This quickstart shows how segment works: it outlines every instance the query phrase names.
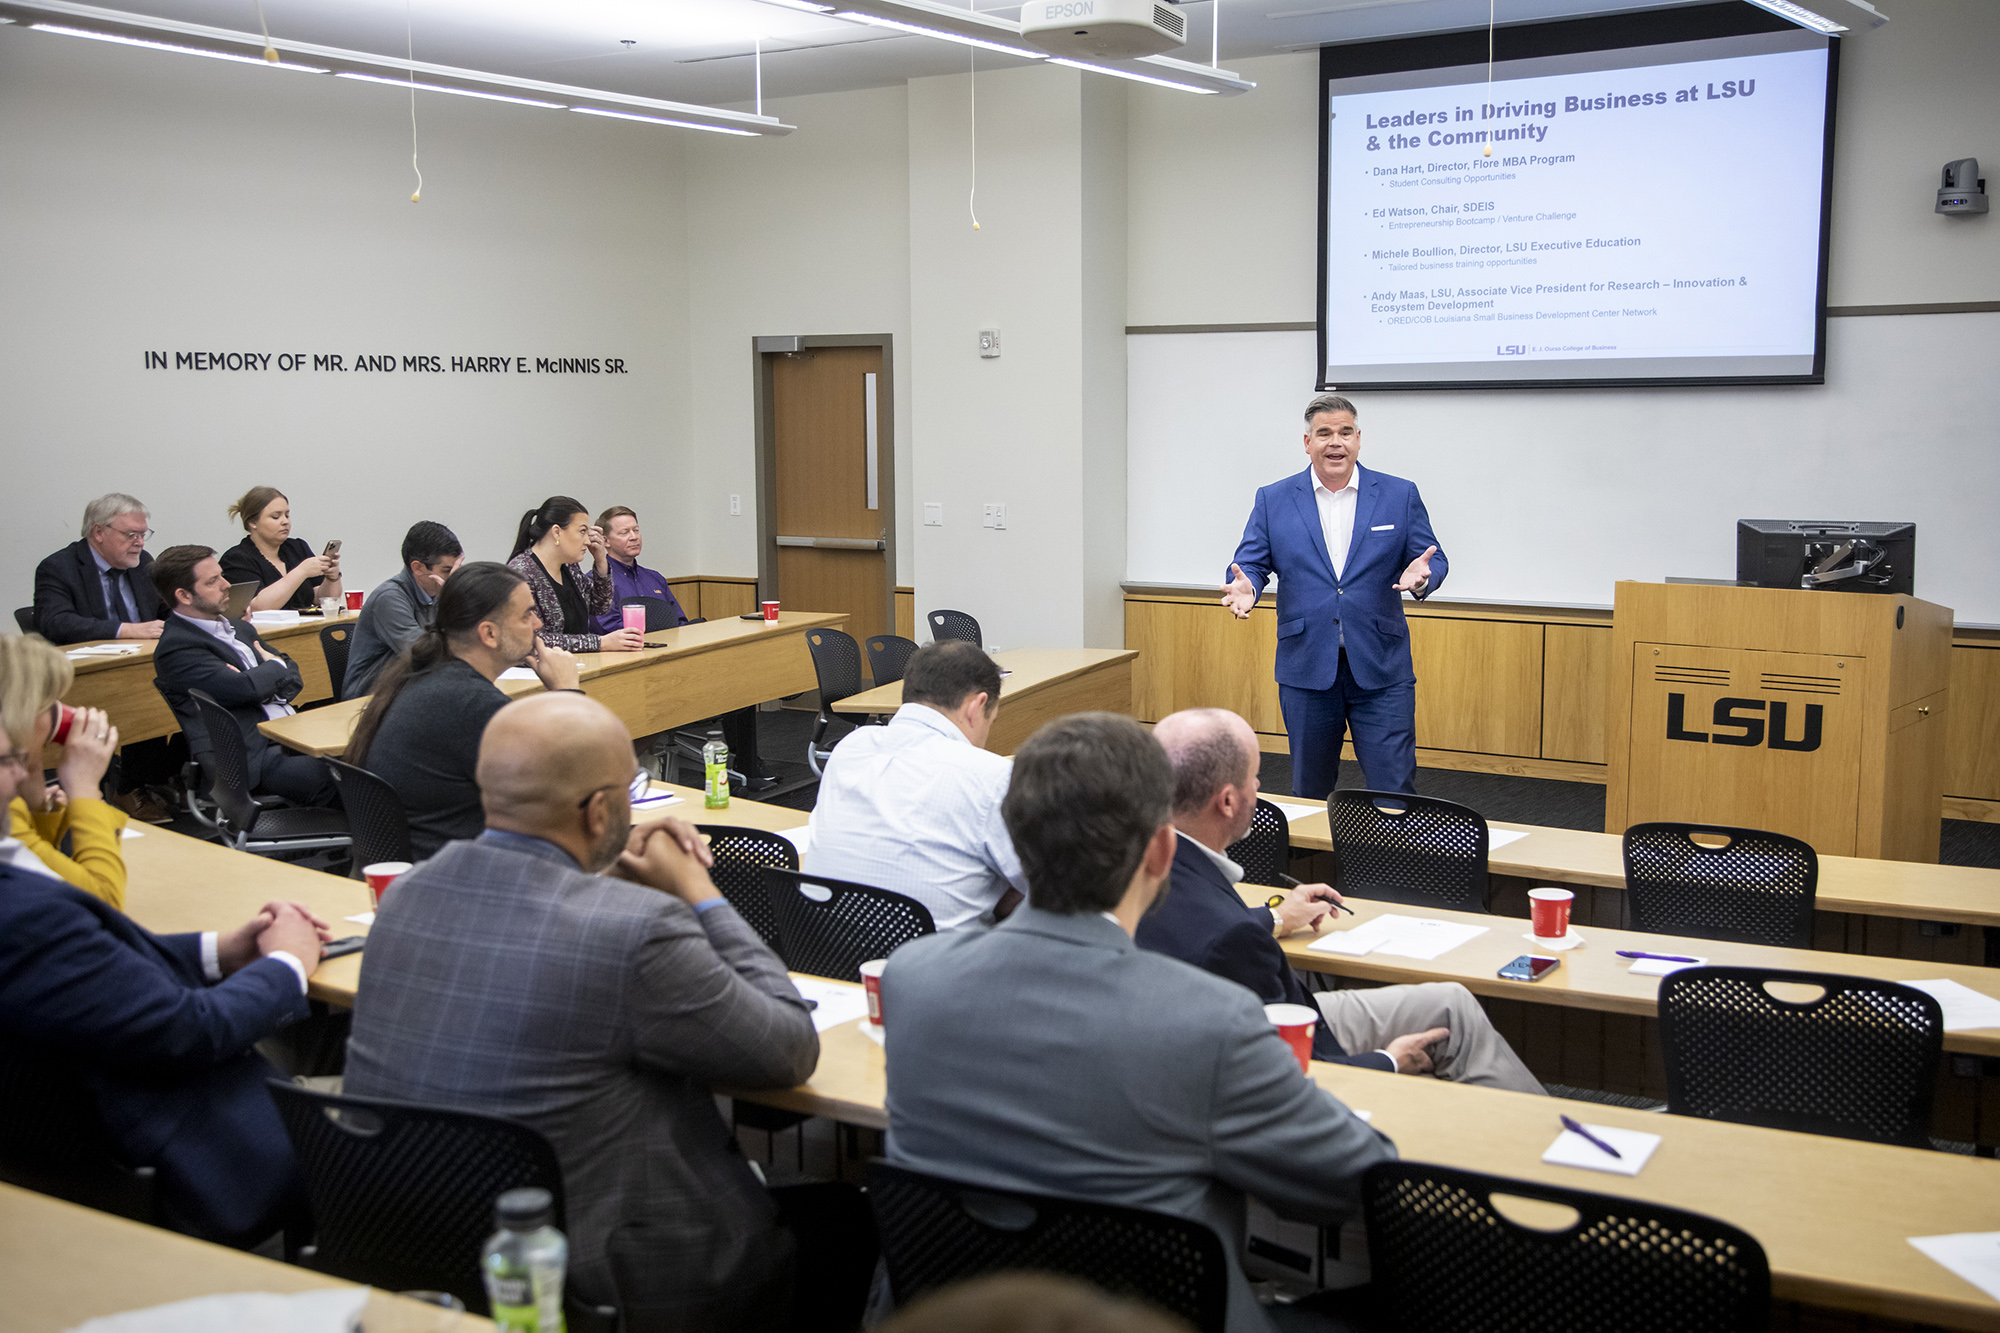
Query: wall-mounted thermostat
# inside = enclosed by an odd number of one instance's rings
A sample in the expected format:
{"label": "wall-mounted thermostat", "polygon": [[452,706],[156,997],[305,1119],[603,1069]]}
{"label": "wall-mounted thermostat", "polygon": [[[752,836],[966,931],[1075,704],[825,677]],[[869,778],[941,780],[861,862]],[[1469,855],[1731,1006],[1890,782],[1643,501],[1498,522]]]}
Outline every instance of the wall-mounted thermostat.
{"label": "wall-mounted thermostat", "polygon": [[979,354],[982,358],[998,358],[1001,354],[1000,333],[998,329],[981,329],[978,336]]}

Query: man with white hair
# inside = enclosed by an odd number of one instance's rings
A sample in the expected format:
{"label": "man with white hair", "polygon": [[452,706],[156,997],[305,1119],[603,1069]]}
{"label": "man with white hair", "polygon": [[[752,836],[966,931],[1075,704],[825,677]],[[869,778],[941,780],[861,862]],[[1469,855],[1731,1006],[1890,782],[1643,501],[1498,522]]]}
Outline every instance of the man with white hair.
{"label": "man with white hair", "polygon": [[143,549],[151,533],[146,505],[131,495],[113,492],[93,500],[86,508],[81,527],[81,539],[46,558],[36,569],[34,601],[37,632],[58,645],[108,639],[158,639],[163,627],[163,613],[148,570],[152,557]]}

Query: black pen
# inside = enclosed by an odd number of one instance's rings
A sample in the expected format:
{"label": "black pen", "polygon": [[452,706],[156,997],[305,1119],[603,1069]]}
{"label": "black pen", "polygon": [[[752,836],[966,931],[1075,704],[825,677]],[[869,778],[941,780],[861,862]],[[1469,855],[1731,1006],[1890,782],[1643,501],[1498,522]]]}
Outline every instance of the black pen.
{"label": "black pen", "polygon": [[1580,1123],[1565,1113],[1559,1117],[1562,1125],[1565,1129],[1579,1136],[1615,1158],[1622,1160],[1622,1153],[1610,1144],[1593,1134]]}
{"label": "black pen", "polygon": [[[1278,877],[1289,887],[1294,888],[1304,887],[1303,882],[1287,874],[1280,873]],[[1352,909],[1347,907],[1342,902],[1332,902],[1332,906],[1351,915],[1357,914]],[[1266,905],[1273,906],[1278,905],[1275,901]]]}

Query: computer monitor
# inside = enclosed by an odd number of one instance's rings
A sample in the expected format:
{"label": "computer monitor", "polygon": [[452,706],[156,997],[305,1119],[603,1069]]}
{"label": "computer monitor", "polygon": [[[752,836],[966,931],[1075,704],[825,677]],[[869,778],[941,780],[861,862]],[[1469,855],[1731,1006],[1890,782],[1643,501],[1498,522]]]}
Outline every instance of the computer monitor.
{"label": "computer monitor", "polygon": [[1738,520],[1737,579],[1740,584],[1763,587],[1823,589],[1913,595],[1915,523],[1814,520]]}

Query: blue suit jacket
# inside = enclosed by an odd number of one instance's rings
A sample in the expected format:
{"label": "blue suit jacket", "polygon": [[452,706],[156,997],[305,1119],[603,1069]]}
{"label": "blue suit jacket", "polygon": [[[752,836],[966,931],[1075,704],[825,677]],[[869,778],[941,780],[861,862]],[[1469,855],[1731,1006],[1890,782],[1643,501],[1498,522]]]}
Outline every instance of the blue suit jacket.
{"label": "blue suit jacket", "polygon": [[248,1243],[268,1234],[301,1196],[291,1148],[264,1083],[275,1071],[251,1046],[309,1012],[295,974],[283,961],[261,958],[212,986],[203,977],[198,933],[155,936],[101,901],[47,876],[0,865],[0,1038],[55,1057],[69,1066],[94,1098],[106,1131],[131,1164],[157,1167],[163,1206],[173,1226],[210,1239]]}
{"label": "blue suit jacket", "polygon": [[[1437,541],[1415,484],[1357,465],[1359,480],[1352,539],[1339,580],[1335,578],[1308,469],[1259,490],[1234,560],[1260,595],[1270,575],[1278,575],[1276,680],[1282,685],[1318,690],[1334,687],[1344,635],[1350,670],[1359,689],[1372,690],[1415,680],[1401,595],[1392,588],[1408,564]],[[1431,560],[1429,582],[1421,597],[1437,591],[1449,568],[1441,547]]]}
{"label": "blue suit jacket", "polygon": [[[58,645],[115,638],[124,617],[110,613],[102,587],[102,580],[87,542],[80,539],[44,559],[36,569],[34,603],[38,633]],[[164,614],[151,578],[151,555],[142,551],[137,568],[127,571],[127,587],[140,623],[163,618]]]}
{"label": "blue suit jacket", "polygon": [[[1286,960],[1273,932],[1270,909],[1249,907],[1213,862],[1183,834],[1179,838],[1168,888],[1140,922],[1135,938],[1141,948],[1171,956],[1248,988],[1264,1003],[1287,1003],[1318,1007]],[[1393,1062],[1378,1052],[1347,1054],[1323,1019],[1314,1028],[1313,1058],[1394,1072]]]}
{"label": "blue suit jacket", "polygon": [[[266,754],[275,747],[258,728],[267,717],[262,704],[269,699],[291,700],[304,690],[296,662],[282,653],[276,661],[261,661],[255,669],[244,668],[238,656],[213,635],[204,632],[177,614],[168,613],[154,652],[155,684],[174,713],[196,761],[205,761],[212,752],[205,725],[187,691],[199,688],[234,716],[248,757],[250,789],[259,787]],[[253,647],[260,642],[256,629],[245,620],[229,622],[237,641]]]}

